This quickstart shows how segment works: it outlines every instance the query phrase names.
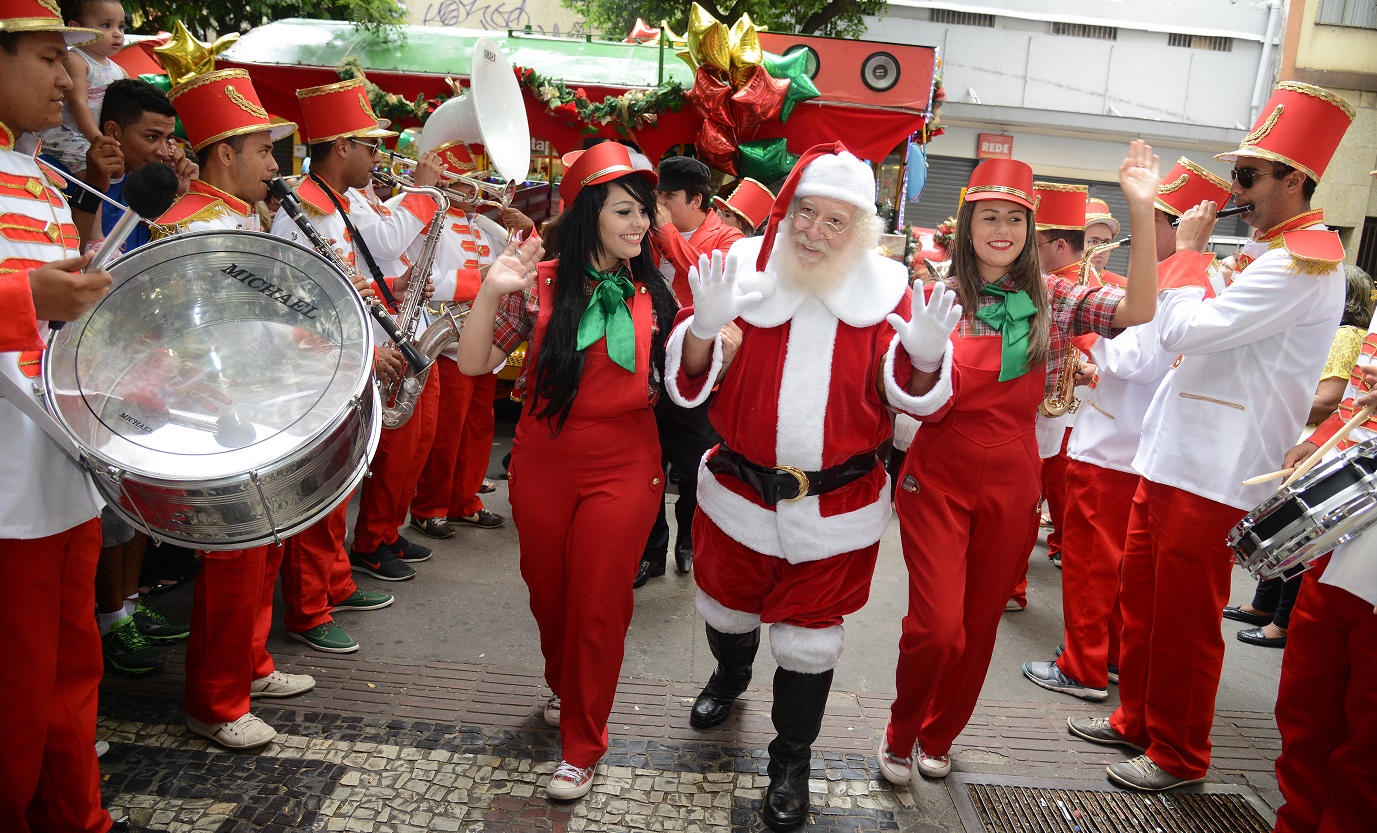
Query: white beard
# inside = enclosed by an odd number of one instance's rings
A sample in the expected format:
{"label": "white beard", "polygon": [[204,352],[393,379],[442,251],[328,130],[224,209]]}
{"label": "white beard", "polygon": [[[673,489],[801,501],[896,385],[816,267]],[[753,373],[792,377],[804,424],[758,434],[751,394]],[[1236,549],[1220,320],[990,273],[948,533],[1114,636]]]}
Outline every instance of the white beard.
{"label": "white beard", "polygon": [[[846,282],[866,247],[860,235],[852,234],[843,246],[838,247],[835,240],[809,240],[804,232],[796,231],[776,245],[773,259],[776,271],[782,284],[816,297],[828,296]],[[823,258],[814,263],[804,262],[799,255],[799,248],[807,247],[824,254]]]}

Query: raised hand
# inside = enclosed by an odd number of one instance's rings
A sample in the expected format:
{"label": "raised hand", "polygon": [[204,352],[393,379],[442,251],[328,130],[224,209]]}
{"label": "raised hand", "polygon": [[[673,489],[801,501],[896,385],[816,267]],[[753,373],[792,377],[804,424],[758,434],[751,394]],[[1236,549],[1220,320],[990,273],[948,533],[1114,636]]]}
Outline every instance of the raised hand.
{"label": "raised hand", "polygon": [[533,237],[522,242],[512,239],[503,254],[490,266],[480,288],[480,293],[495,297],[527,289],[533,285],[536,274],[536,268],[544,251],[540,238]]}
{"label": "raised hand", "polygon": [[937,369],[949,343],[950,336],[961,320],[963,309],[956,301],[956,293],[937,282],[926,302],[913,304],[911,321],[906,321],[893,312],[887,316],[887,320],[899,336],[902,345],[917,368],[929,371]]}
{"label": "raised hand", "polygon": [[735,283],[725,275],[723,253],[715,249],[710,256],[702,254],[697,265],[690,267],[687,278],[692,293],[694,314],[690,330],[694,336],[706,340],[714,339],[725,325],[735,320],[743,312],[757,305],[764,297],[759,291],[739,295]]}
{"label": "raised hand", "polygon": [[1142,140],[1135,140],[1130,143],[1128,154],[1123,161],[1119,170],[1119,182],[1130,207],[1146,205],[1151,206],[1158,194],[1157,188],[1160,183],[1160,160],[1152,151],[1152,147]]}

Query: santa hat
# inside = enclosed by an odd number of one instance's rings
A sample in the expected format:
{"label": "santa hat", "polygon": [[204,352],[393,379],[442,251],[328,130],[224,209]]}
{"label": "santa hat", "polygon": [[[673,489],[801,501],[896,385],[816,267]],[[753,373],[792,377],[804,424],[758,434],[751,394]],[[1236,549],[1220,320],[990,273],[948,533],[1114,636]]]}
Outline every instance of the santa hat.
{"label": "santa hat", "polygon": [[817,196],[835,199],[857,206],[865,213],[874,215],[876,187],[873,170],[868,165],[849,152],[840,141],[827,144],[817,145],[804,152],[785,181],[775,199],[756,264],[757,271],[765,271],[779,226],[795,197]]}

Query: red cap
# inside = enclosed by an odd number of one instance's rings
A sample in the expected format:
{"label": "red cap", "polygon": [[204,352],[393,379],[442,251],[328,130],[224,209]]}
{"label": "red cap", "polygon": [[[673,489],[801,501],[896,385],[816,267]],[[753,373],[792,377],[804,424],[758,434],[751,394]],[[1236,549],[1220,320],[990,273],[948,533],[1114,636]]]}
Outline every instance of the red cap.
{"label": "red cap", "polygon": [[1355,115],[1354,107],[1342,97],[1320,87],[1293,81],[1284,81],[1276,86],[1271,97],[1261,111],[1252,131],[1246,136],[1237,150],[1215,156],[1215,160],[1233,162],[1239,157],[1264,159],[1294,167],[1318,182]]}
{"label": "red cap", "polygon": [[1111,228],[1111,236],[1117,236],[1122,228],[1120,222],[1112,216],[1108,205],[1104,200],[1097,198],[1091,198],[1087,201],[1085,221],[1086,227],[1096,224],[1105,224]]}
{"label": "red cap", "polygon": [[1033,173],[1030,166],[1023,162],[1011,159],[1001,159],[982,162],[972,173],[964,197],[964,201],[1005,200],[1015,202],[1029,209],[1034,209]]}
{"label": "red cap", "polygon": [[1034,206],[1036,230],[1041,231],[1054,229],[1073,230],[1085,230],[1089,186],[1046,182],[1034,182],[1035,193]]}
{"label": "red cap", "polygon": [[478,167],[466,144],[461,141],[453,141],[435,147],[431,151],[439,156],[446,172],[459,175],[470,175],[477,172]]}
{"label": "red cap", "polygon": [[752,230],[757,229],[767,219],[775,198],[773,193],[764,185],[752,178],[744,178],[725,200],[719,197],[713,197],[713,204],[721,211],[728,211],[742,218]]}
{"label": "red cap", "polygon": [[399,134],[385,129],[391,122],[376,117],[361,79],[352,79],[330,84],[300,89],[296,93],[303,117],[303,130],[310,144],[329,142],[341,137],[382,138],[392,137]]}
{"label": "red cap", "polygon": [[177,107],[189,141],[197,151],[214,142],[235,136],[268,131],[274,141],[291,133],[297,126],[293,123],[272,119],[262,106],[248,74],[245,70],[234,69],[216,71],[199,75],[170,89],[168,96]]}
{"label": "red cap", "polygon": [[617,142],[607,141],[598,144],[589,149],[572,151],[561,158],[565,168],[560,188],[560,196],[565,206],[571,206],[583,187],[612,181],[633,173],[644,177],[653,187],[658,181],[658,176],[653,170],[639,169],[633,166],[627,147]]}
{"label": "red cap", "polygon": [[1154,203],[1157,208],[1173,216],[1179,217],[1187,210],[1209,199],[1222,207],[1230,198],[1230,184],[1220,177],[1181,156],[1176,164],[1163,178],[1158,188],[1158,196]]}
{"label": "red cap", "polygon": [[99,30],[65,26],[57,0],[4,0],[0,15],[0,33],[17,34],[32,32],[58,32],[63,34],[68,46],[84,45],[93,42],[103,34]]}

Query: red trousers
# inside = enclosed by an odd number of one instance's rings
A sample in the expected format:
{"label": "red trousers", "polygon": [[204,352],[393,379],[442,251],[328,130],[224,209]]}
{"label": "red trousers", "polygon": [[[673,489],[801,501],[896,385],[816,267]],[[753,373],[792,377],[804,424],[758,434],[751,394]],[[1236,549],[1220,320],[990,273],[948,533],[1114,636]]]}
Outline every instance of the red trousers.
{"label": "red trousers", "polygon": [[1108,683],[1107,665],[1119,665],[1119,645],[1122,620],[1119,609],[1119,581],[1129,517],[1140,476],[1070,459],[1065,475],[1064,539],[1069,557],[1063,560],[1062,583],[1065,651],[1056,662],[1065,675],[1091,688],[1105,688]]}
{"label": "red trousers", "polygon": [[1146,748],[1150,760],[1177,778],[1203,778],[1209,766],[1211,744],[1209,738],[1224,653],[1219,613],[1228,603],[1233,556],[1225,543],[1227,533],[1247,512],[1165,485],[1141,479],[1133,501],[1121,570],[1120,602],[1123,624],[1120,653],[1120,706],[1110,718],[1113,728],[1135,744]]}
{"label": "red trousers", "polygon": [[498,378],[490,373],[476,378],[462,374],[453,360],[442,356],[435,361],[442,385],[434,440],[409,509],[414,517],[457,517],[471,515],[485,507],[478,493],[490,461],[495,422],[492,404]]}
{"label": "red trousers", "polygon": [[284,623],[288,631],[302,633],[332,620],[332,608],[357,591],[345,545],[348,498],[327,515],[308,528],[284,541],[281,576],[283,598],[286,608]]}
{"label": "red trousers", "polygon": [[1324,569],[1322,564],[1304,578],[1305,585],[1291,616],[1276,712],[1283,748],[1276,764],[1278,784],[1286,803],[1277,811],[1276,833],[1346,833],[1372,829],[1377,815],[1377,783],[1374,779],[1373,749],[1377,747],[1377,618],[1372,605],[1348,592],[1317,581]]}
{"label": "red trousers", "polygon": [[234,721],[250,711],[250,683],[274,672],[274,663],[265,646],[272,621],[273,592],[284,548],[268,545],[245,550],[201,553],[201,566],[195,582],[191,626],[186,655],[185,710],[191,716],[210,724]]}
{"label": "red trousers", "polygon": [[6,656],[0,670],[0,829],[10,833],[105,833],[113,822],[100,803],[100,776],[94,750],[98,686],[103,672],[100,638],[95,619],[95,573],[101,542],[100,519],[93,519],[61,533],[36,540],[0,539],[0,567],[6,577],[7,603],[0,607],[0,626],[5,636]]}
{"label": "red trousers", "polygon": [[625,636],[633,614],[632,587],[644,545],[660,505],[664,485],[654,413],[648,409],[596,420],[569,419],[559,436],[551,439],[547,424],[525,416],[513,453],[509,476],[512,511],[520,542],[520,569],[530,593],[530,607],[538,625],[547,684],[561,700],[562,759],[578,767],[592,767],[607,750],[607,727],[624,653]]}
{"label": "red trousers", "polygon": [[1047,537],[1048,551],[1050,557],[1062,552],[1063,526],[1067,503],[1065,475],[1070,459],[1067,455],[1067,447],[1072,429],[1068,428],[1064,433],[1061,447],[1057,454],[1042,461],[1041,478],[1042,494],[1047,503],[1047,509],[1052,525]]}
{"label": "red trousers", "polygon": [[900,481],[912,474],[918,479],[916,493],[901,485],[896,494],[903,552],[909,575],[909,609],[903,620],[896,680],[897,694],[890,717],[890,748],[907,751],[917,739],[925,753],[945,755],[973,712],[990,663],[1000,617],[1037,535],[1038,461],[1031,431],[993,447],[984,446],[940,422],[924,426],[909,454]]}
{"label": "red trousers", "polygon": [[376,453],[370,463],[371,476],[364,479],[352,547],[356,552],[371,553],[383,545],[394,545],[398,539],[398,529],[406,520],[408,509],[435,436],[439,401],[442,382],[437,374],[432,372],[416,404],[412,417],[399,428],[383,430]]}

